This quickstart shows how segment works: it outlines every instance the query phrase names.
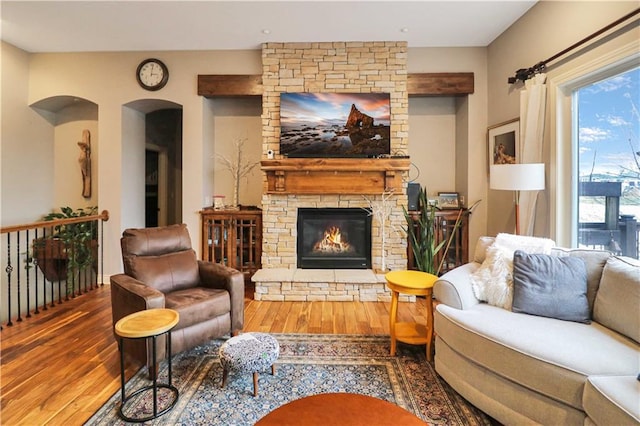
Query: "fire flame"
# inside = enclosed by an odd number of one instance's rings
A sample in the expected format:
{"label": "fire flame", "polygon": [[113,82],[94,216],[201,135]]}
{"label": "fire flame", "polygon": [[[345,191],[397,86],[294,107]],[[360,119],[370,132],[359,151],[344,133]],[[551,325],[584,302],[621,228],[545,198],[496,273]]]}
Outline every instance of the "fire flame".
{"label": "fire flame", "polygon": [[339,227],[332,226],[327,229],[324,232],[323,238],[317,242],[314,246],[314,251],[323,252],[339,253],[344,252],[349,252],[353,251],[352,245],[347,242],[342,240],[342,234]]}

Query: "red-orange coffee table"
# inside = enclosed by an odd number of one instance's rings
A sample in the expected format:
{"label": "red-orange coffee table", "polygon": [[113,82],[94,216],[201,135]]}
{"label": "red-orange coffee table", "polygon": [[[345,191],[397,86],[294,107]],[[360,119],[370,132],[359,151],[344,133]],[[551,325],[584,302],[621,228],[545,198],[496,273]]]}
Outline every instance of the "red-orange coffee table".
{"label": "red-orange coffee table", "polygon": [[410,412],[390,402],[369,396],[347,393],[329,393],[310,396],[293,401],[280,407],[268,414],[257,422],[255,426],[285,426],[289,425],[320,426],[338,425],[345,426],[399,425],[408,426],[419,425],[423,426],[427,424]]}

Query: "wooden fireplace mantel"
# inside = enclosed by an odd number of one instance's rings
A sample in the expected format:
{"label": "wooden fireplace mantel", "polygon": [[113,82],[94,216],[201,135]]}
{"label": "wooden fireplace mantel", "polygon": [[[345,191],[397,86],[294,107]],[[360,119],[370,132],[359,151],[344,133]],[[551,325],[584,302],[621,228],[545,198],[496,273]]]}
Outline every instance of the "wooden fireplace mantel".
{"label": "wooden fireplace mantel", "polygon": [[355,159],[341,158],[290,158],[261,161],[261,169],[266,173],[267,181],[267,193],[274,194],[379,194],[385,191],[393,190],[400,192],[403,187],[402,174],[410,169],[410,158],[359,158]]}

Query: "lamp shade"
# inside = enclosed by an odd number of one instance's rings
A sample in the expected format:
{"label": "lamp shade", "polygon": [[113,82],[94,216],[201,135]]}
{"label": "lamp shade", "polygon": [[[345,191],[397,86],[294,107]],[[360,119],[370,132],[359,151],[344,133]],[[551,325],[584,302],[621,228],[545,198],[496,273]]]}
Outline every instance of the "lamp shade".
{"label": "lamp shade", "polygon": [[545,167],[544,163],[529,163],[527,164],[505,164],[491,165],[490,170],[490,188],[497,190],[511,190],[516,191],[537,190],[541,190],[545,189]]}

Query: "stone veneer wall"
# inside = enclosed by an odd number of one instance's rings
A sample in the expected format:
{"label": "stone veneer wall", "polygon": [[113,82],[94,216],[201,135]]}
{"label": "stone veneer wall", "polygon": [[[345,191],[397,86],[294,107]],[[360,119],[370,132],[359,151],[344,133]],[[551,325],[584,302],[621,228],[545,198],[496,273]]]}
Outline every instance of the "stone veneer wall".
{"label": "stone veneer wall", "polygon": [[[319,43],[265,43],[262,49],[263,111],[262,115],[263,159],[268,150],[273,150],[279,159],[280,116],[279,118],[280,92],[301,92],[320,93],[325,92],[362,93],[378,92],[390,93],[391,109],[391,153],[408,153],[408,124],[407,61],[407,42],[325,42]],[[267,194],[263,190],[263,245],[262,268],[296,268],[297,211],[298,207],[369,207],[369,199],[374,203],[381,203],[382,193],[368,196],[344,194],[326,195]],[[401,230],[405,223],[402,208],[407,202],[405,189],[402,194],[394,194],[389,201],[392,206],[387,223],[385,245],[387,269],[406,269],[406,241]],[[380,224],[374,216],[372,234],[372,262],[374,268],[381,268],[382,250],[382,237]]]}

